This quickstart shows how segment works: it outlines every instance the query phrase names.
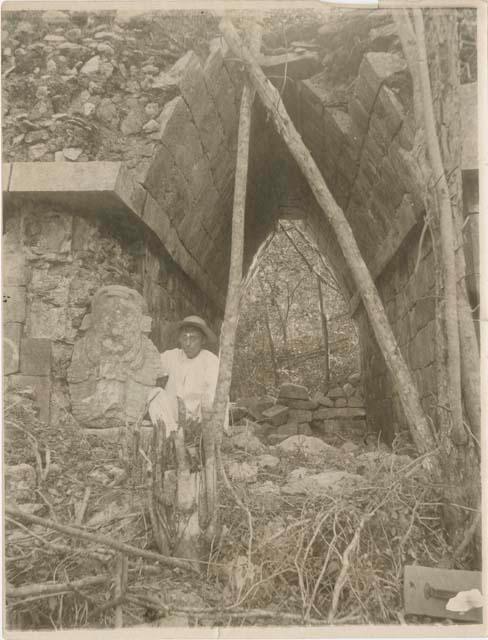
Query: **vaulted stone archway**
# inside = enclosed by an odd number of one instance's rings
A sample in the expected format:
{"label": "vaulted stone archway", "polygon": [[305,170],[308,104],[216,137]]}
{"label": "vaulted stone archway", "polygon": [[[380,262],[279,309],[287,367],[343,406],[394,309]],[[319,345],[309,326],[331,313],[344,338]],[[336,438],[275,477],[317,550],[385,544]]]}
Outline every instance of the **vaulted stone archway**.
{"label": "vaulted stone archway", "polygon": [[[183,313],[202,313],[217,327],[223,312],[228,270],[238,108],[243,77],[237,62],[223,48],[219,39],[204,63],[191,51],[177,61],[167,79],[175,96],[164,105],[152,156],[130,168],[118,162],[52,163],[11,163],[3,166],[4,201],[6,218],[4,242],[4,336],[8,340],[6,374],[10,385],[28,382],[37,390],[43,419],[53,419],[60,406],[68,406],[64,375],[79,325],[94,290],[103,283],[126,284],[142,291],[155,322],[152,338],[160,348],[170,340],[171,326]],[[424,408],[433,415],[436,392],[434,340],[433,259],[428,237],[420,244],[423,222],[422,179],[415,157],[410,75],[387,22],[389,37],[373,39],[372,50],[364,51],[351,70],[347,87],[333,75],[333,63],[319,70],[315,55],[305,52],[293,57],[262,57],[263,67],[282,92],[285,105],[351,225],[364,258],[376,282],[400,347],[422,392]],[[403,414],[337,242],[296,165],[270,124],[258,99],[254,103],[246,223],[245,268],[280,217],[302,218],[333,268],[360,329],[368,417],[375,429],[381,429],[390,440],[404,425]],[[465,216],[477,212],[476,105],[476,83],[463,85]],[[473,306],[478,299],[476,222],[473,215],[466,225],[467,256],[471,266],[469,285]]]}

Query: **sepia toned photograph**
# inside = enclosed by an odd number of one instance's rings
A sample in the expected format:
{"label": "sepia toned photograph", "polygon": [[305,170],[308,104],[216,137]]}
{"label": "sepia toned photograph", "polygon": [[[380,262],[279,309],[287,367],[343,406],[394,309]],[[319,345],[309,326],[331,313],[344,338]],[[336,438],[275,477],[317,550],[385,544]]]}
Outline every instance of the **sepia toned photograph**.
{"label": "sepia toned photograph", "polygon": [[6,638],[61,636],[77,631],[159,637],[285,637],[412,635],[484,636],[482,568],[482,456],[480,342],[480,200],[482,163],[478,111],[486,101],[486,7],[397,5],[381,8],[265,1],[224,3],[5,2],[1,9],[3,461],[3,632]]}

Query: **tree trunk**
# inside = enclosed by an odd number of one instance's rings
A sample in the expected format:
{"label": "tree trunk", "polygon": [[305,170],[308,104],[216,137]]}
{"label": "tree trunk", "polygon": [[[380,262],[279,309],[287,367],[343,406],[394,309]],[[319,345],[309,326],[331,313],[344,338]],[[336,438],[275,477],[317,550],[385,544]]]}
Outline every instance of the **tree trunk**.
{"label": "tree trunk", "polygon": [[444,317],[447,342],[447,374],[449,394],[449,403],[452,426],[451,437],[461,444],[466,442],[467,438],[463,423],[461,389],[461,376],[457,302],[457,286],[454,225],[449,191],[436,130],[428,65],[422,11],[416,8],[413,13],[417,43],[419,74],[427,148],[433,175],[439,210],[439,217],[441,260],[444,279]]}
{"label": "tree trunk", "polygon": [[[251,116],[251,111],[255,93],[250,85],[245,84],[242,94],[239,123],[233,207],[230,265],[226,303],[220,341],[219,369],[215,399],[205,428],[207,440],[205,466],[205,488],[207,521],[207,537],[212,538],[215,533],[217,521],[217,488],[216,459],[220,454],[220,445],[230,389],[233,363],[235,339],[239,317],[240,295],[244,246],[244,230]],[[255,54],[259,52],[261,41],[261,27],[254,23],[250,35],[250,45]]]}
{"label": "tree trunk", "polygon": [[[294,158],[304,174],[320,206],[336,235],[337,239],[361,297],[372,327],[399,396],[415,444],[420,454],[431,452],[435,449],[435,441],[420,402],[419,396],[389,323],[382,303],[371,275],[362,257],[350,226],[341,208],[337,205],[309,151],[303,142],[287,113],[278,91],[267,79],[239,37],[232,24],[228,19],[223,19],[220,24],[220,29],[234,54],[243,60],[253,83],[277,130],[284,140]],[[435,467],[428,458],[425,463],[433,473]]]}
{"label": "tree trunk", "polygon": [[[430,73],[428,67],[422,13],[415,9],[416,38],[407,12],[393,12],[414,84],[414,103],[423,105],[422,110],[416,109],[416,120],[420,133],[425,127],[430,165],[419,155],[419,163],[425,176],[424,201],[429,218],[436,264],[436,299],[439,306],[436,315],[436,344],[438,407],[442,452],[440,460],[444,498],[444,522],[455,547],[463,537],[465,528],[469,525],[466,509],[478,509],[480,502],[480,470],[473,439],[468,437],[460,420],[460,376],[467,416],[476,437],[480,417],[479,380],[479,351],[465,285],[465,260],[462,239],[462,183],[460,163],[462,143],[460,128],[457,17],[455,11],[430,11],[427,42],[429,47]],[[460,359],[452,348],[454,331],[460,344]],[[443,280],[448,294],[441,297]],[[457,404],[457,417],[450,410]],[[455,397],[452,392],[453,382],[457,387]],[[447,315],[441,307],[450,305]],[[454,432],[451,428],[457,419],[458,425]],[[451,185],[447,183],[446,173],[450,175]],[[429,188],[429,177],[434,188]],[[446,274],[446,258],[449,262]],[[451,308],[456,301],[456,310]]]}
{"label": "tree trunk", "polygon": [[321,281],[319,277],[317,277],[317,283],[319,302],[321,322],[324,351],[324,359],[323,363],[324,379],[325,385],[328,386],[330,377],[329,356],[329,337],[327,316],[324,309],[323,294],[322,292]]}

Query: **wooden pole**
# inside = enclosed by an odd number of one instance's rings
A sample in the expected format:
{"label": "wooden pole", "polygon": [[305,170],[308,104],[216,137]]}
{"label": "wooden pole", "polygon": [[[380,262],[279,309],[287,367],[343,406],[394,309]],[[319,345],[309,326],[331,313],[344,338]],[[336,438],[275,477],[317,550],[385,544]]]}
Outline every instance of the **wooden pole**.
{"label": "wooden pole", "polygon": [[417,43],[418,65],[428,154],[432,169],[439,210],[441,258],[444,280],[445,311],[444,315],[447,344],[447,357],[449,400],[452,425],[451,438],[460,444],[467,442],[467,435],[463,426],[461,379],[461,360],[458,324],[456,264],[455,249],[455,232],[449,191],[436,130],[426,49],[423,18],[421,9],[414,9],[413,13]]}
{"label": "wooden pole", "polygon": [[329,357],[329,340],[328,321],[324,306],[322,287],[321,279],[317,275],[317,283],[319,302],[322,332],[324,349],[324,379],[325,385],[329,385],[330,374]]}
{"label": "wooden pole", "polygon": [[[408,425],[417,449],[421,454],[433,451],[435,447],[434,438],[420,402],[419,394],[413,382],[411,374],[400,351],[372,277],[362,257],[350,226],[342,210],[334,200],[315,162],[288,115],[279,93],[266,77],[228,19],[224,18],[220,24],[220,29],[233,53],[243,61],[247,68],[251,80],[276,127],[305,176],[316,199],[336,235],[337,239],[361,297],[379,346],[381,350],[402,404]],[[433,463],[427,462],[429,469],[434,472]]]}
{"label": "wooden pole", "polygon": [[[220,445],[231,382],[235,340],[239,315],[244,245],[244,230],[251,118],[251,113],[255,92],[250,85],[245,84],[242,93],[239,122],[233,208],[230,266],[225,310],[221,334],[219,360],[219,370],[215,397],[209,423],[206,427],[208,444],[205,449],[206,461],[205,469],[207,514],[211,533],[215,525],[217,501],[217,488],[215,454]],[[262,31],[261,26],[255,23],[250,30],[250,46],[255,54],[259,53]]]}

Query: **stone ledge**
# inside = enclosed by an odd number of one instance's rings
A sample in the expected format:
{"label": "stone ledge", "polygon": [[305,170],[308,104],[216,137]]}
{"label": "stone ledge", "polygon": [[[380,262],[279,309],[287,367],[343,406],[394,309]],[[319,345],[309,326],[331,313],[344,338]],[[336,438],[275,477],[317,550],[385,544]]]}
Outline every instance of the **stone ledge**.
{"label": "stone ledge", "polygon": [[[10,179],[3,183],[5,205],[16,204],[26,198],[33,199],[36,203],[51,204],[84,213],[124,213],[137,218],[152,230],[174,260],[207,294],[222,310],[226,301],[222,292],[214,286],[205,271],[184,247],[173,225],[160,206],[151,197],[144,187],[135,181],[130,172],[122,162],[104,162],[68,163],[15,163],[11,165],[3,165],[4,174],[7,166]],[[20,321],[16,314],[10,321]],[[153,213],[148,220],[148,210]]]}
{"label": "stone ledge", "polygon": [[138,202],[132,192],[137,192],[137,185],[121,162],[93,162],[63,163],[21,162],[12,164],[9,184],[2,186],[6,203],[15,202],[20,197],[32,197],[37,202],[48,202],[72,209],[76,208],[85,212],[106,211],[129,211],[140,216],[143,209],[137,210]]}

